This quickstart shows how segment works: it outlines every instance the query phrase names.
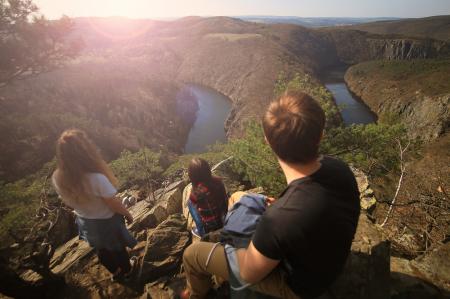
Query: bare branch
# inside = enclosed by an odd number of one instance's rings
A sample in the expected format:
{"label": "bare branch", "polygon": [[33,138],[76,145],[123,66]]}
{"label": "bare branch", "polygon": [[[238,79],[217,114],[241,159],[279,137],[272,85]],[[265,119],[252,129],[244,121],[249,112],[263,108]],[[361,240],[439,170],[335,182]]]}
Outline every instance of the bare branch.
{"label": "bare branch", "polygon": [[404,176],[406,171],[406,166],[404,162],[404,155],[406,151],[410,145],[410,140],[408,140],[408,144],[404,147],[402,145],[400,140],[397,140],[398,146],[399,146],[400,164],[400,171],[401,171],[396,191],[390,206],[387,214],[382,224],[381,223],[381,227],[384,227],[388,220],[392,212],[400,190],[402,185]]}

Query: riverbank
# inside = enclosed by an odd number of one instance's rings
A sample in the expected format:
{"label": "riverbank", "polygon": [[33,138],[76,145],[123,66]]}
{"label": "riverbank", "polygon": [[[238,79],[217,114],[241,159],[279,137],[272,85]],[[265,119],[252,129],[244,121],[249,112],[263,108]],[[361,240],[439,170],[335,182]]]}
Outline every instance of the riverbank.
{"label": "riverbank", "polygon": [[449,131],[450,119],[450,83],[448,75],[450,71],[450,60],[416,60],[414,61],[373,61],[363,63],[350,67],[345,76],[345,80],[350,90],[360,98],[378,115],[383,115],[389,118],[393,117],[405,124],[411,137],[419,137],[424,140],[433,140]]}
{"label": "riverbank", "polygon": [[185,154],[199,153],[207,151],[207,147],[218,142],[226,142],[227,140],[225,129],[225,122],[231,110],[231,100],[224,95],[213,89],[196,84],[187,84],[184,88],[188,89],[199,105],[194,123],[189,133],[187,141],[184,150]]}
{"label": "riverbank", "polygon": [[341,66],[327,70],[322,77],[322,82],[327,89],[332,93],[335,103],[339,108],[342,119],[345,125],[358,124],[367,124],[377,122],[377,115],[359,98],[350,91],[344,79],[345,72],[348,68],[347,64]]}

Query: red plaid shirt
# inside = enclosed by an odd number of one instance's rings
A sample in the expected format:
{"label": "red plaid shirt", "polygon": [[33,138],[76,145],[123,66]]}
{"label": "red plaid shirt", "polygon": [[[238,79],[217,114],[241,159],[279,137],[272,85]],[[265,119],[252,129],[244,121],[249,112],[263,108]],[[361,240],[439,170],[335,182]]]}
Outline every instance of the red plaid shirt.
{"label": "red plaid shirt", "polygon": [[206,233],[219,229],[223,227],[223,220],[227,210],[227,197],[224,185],[221,180],[214,177],[212,183],[207,186],[206,184],[200,183],[193,187],[190,195],[190,199],[197,209],[199,213],[205,229]]}

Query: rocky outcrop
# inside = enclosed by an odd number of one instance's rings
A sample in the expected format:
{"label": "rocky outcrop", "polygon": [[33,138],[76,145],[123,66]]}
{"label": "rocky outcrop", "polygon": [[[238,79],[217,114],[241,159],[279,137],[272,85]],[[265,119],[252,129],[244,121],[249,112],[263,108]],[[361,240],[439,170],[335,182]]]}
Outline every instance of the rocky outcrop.
{"label": "rocky outcrop", "polygon": [[190,233],[186,229],[186,218],[181,214],[174,214],[170,216],[155,229],[149,232],[146,244],[146,248],[142,258],[141,270],[139,273],[140,278],[146,281],[151,281],[170,274],[177,270],[180,265],[182,254],[189,243],[190,239]]}
{"label": "rocky outcrop", "polygon": [[431,58],[450,57],[450,44],[444,41],[421,38],[411,38],[396,36],[369,34],[363,31],[335,29],[329,31],[330,37],[334,44],[339,60],[346,64],[355,64],[365,61],[381,59],[392,60],[405,60]]}
{"label": "rocky outcrop", "polygon": [[166,188],[158,190],[153,194],[130,208],[130,210],[135,220],[129,227],[130,230],[134,232],[139,232],[144,229],[153,228],[166,219],[169,215],[182,212],[181,203],[181,194],[185,184],[184,181],[179,181],[169,185]]}
{"label": "rocky outcrop", "polygon": [[161,278],[154,282],[146,284],[144,290],[144,294],[139,299],[169,299],[178,298],[178,294],[185,288],[185,277],[177,277],[173,278],[165,276]]}
{"label": "rocky outcrop", "polygon": [[357,231],[352,245],[351,252],[343,272],[331,289],[336,298],[349,299],[365,298],[370,299],[380,299],[389,298],[390,294],[390,243],[383,235],[381,231],[369,220],[365,214],[361,214],[358,224]]}
{"label": "rocky outcrop", "polygon": [[[185,286],[185,278],[180,273],[181,256],[191,239],[187,224],[186,199],[189,193],[189,187],[181,180],[155,192],[154,196],[140,201],[129,209],[136,220],[129,228],[140,241],[131,253],[139,257],[139,266],[134,283],[110,283],[109,274],[98,262],[96,257],[86,243],[75,238],[58,248],[51,263],[52,272],[65,276],[67,281],[78,286],[75,290],[66,289],[64,296],[68,298],[98,298],[102,297],[121,298],[175,298],[176,294]],[[445,280],[448,275],[447,270],[434,266],[440,263],[446,263],[445,258],[448,254],[447,247],[438,252],[432,252],[421,261],[390,260],[390,243],[383,234],[382,230],[370,221],[365,212],[362,212],[349,257],[344,270],[340,277],[330,289],[335,298],[350,299],[365,298],[374,299],[389,298],[390,294],[404,294],[414,288],[414,294],[422,294],[416,290],[420,285],[426,288],[428,294],[440,294],[434,285],[425,283],[428,279],[441,278],[441,287],[448,287]],[[370,203],[375,200],[366,176],[360,170],[352,169],[355,174],[361,194],[361,204]],[[216,171],[222,170],[221,174],[226,174],[228,160],[216,167]],[[36,279],[35,274],[28,273],[27,280]],[[420,271],[421,276],[414,278],[413,271]],[[391,268],[395,272],[391,278]],[[411,283],[411,279],[415,279],[415,283]],[[369,204],[367,210],[372,209]]]}
{"label": "rocky outcrop", "polygon": [[[360,64],[350,68],[345,75],[345,80],[350,90],[361,99],[378,115],[393,115],[404,123],[412,137],[419,137],[425,140],[433,140],[444,134],[450,126],[450,92],[447,87],[442,87],[443,81],[441,72],[449,71],[448,66],[441,69],[433,70],[437,66],[423,66],[426,76],[421,76],[420,72],[416,73],[415,69],[420,70],[422,62],[404,62],[395,64],[381,61]],[[408,71],[413,73],[408,76]]]}
{"label": "rocky outcrop", "polygon": [[392,294],[398,298],[404,298],[412,293],[416,294],[417,298],[448,298],[450,295],[450,243],[447,243],[420,257],[412,260],[395,257],[391,257]]}
{"label": "rocky outcrop", "polygon": [[[189,242],[190,236],[186,229],[186,219],[181,215],[182,209],[182,191],[185,185],[184,181],[179,181],[155,192],[154,198],[139,201],[129,209],[134,218],[134,222],[127,227],[138,240],[138,244],[130,253],[138,256],[142,269],[140,273],[141,282],[149,282],[169,273],[174,269],[178,269],[182,252]],[[81,289],[83,294],[72,295],[67,297],[72,298],[82,297],[89,298],[107,297],[122,298],[136,297],[140,294],[128,285],[112,284],[109,279],[110,275],[104,267],[100,266],[92,248],[85,242],[76,237],[57,248],[50,263],[50,269],[56,274],[65,276],[67,281],[78,285]],[[39,280],[39,274],[29,271],[22,276],[27,280],[34,281]]]}
{"label": "rocky outcrop", "polygon": [[377,202],[373,191],[369,184],[369,180],[366,174],[362,171],[353,167],[351,167],[351,169],[355,176],[360,194],[360,201],[361,209],[370,212],[372,212],[375,207],[376,203]]}
{"label": "rocky outcrop", "polygon": [[402,60],[436,58],[448,54],[449,47],[445,42],[428,40],[410,39],[368,39],[369,49],[372,59]]}

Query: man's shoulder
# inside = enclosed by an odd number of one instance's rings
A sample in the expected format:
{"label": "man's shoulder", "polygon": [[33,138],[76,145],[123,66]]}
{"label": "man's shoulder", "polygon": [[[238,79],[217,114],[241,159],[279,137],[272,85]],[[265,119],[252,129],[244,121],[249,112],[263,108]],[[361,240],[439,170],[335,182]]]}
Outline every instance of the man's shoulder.
{"label": "man's shoulder", "polygon": [[335,168],[348,169],[350,169],[347,163],[335,157],[329,156],[322,156],[321,159],[321,163],[327,165],[331,166]]}

